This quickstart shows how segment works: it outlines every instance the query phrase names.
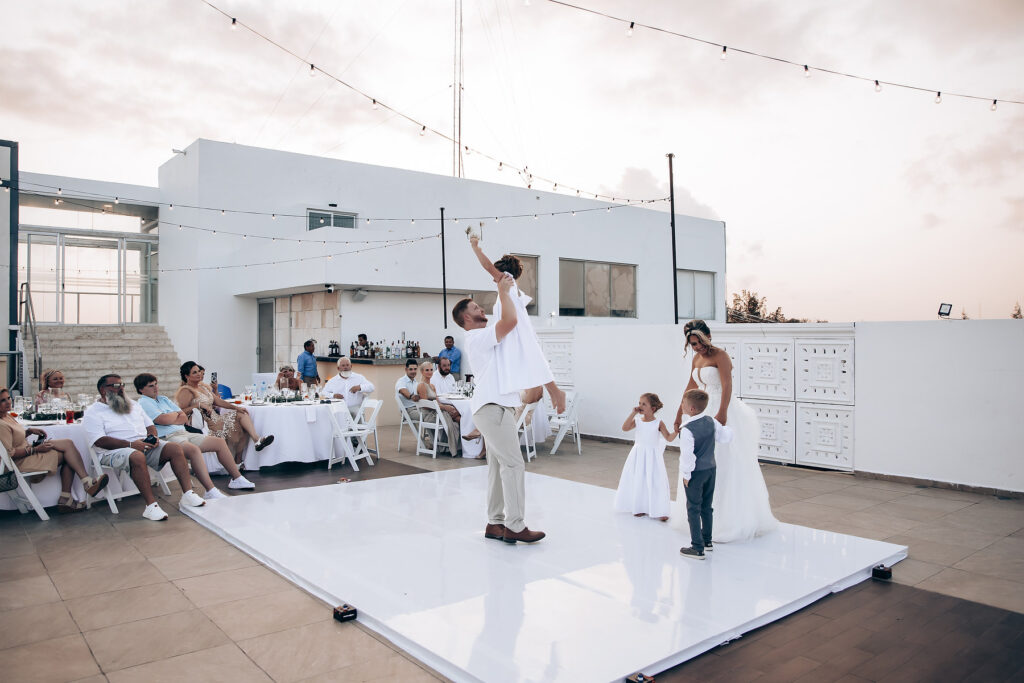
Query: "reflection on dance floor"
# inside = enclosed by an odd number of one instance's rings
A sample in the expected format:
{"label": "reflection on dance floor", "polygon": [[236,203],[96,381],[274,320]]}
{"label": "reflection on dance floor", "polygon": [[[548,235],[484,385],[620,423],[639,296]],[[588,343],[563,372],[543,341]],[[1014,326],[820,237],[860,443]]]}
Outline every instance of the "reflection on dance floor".
{"label": "reflection on dance floor", "polygon": [[653,674],[790,613],[823,596],[867,578],[873,565],[897,562],[907,554],[902,546],[788,524],[770,535],[740,544],[719,544],[705,563],[683,560],[677,552],[687,539],[664,523],[612,512],[613,490],[527,472],[527,519],[530,526],[545,530],[549,537],[535,546],[509,545],[483,538],[486,468],[478,467],[334,485],[259,493],[187,511],[192,517],[329,604],[350,603],[359,609],[359,620],[443,674],[457,680],[518,681],[618,680],[638,670]]}

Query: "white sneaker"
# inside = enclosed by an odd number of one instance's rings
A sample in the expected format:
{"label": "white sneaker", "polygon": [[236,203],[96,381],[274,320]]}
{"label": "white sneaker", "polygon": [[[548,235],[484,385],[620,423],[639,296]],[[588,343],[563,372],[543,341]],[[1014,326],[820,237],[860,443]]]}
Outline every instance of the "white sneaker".
{"label": "white sneaker", "polygon": [[248,480],[245,476],[240,474],[238,478],[231,480],[227,486],[231,489],[255,489],[255,484]]}
{"label": "white sneaker", "polygon": [[143,517],[153,521],[163,521],[169,517],[159,506],[156,501],[146,507],[143,512]]}
{"label": "white sneaker", "polygon": [[203,497],[206,500],[211,500],[224,499],[228,497],[215,487],[205,493]]}
{"label": "white sneaker", "polygon": [[192,490],[190,489],[183,494],[180,500],[179,505],[180,507],[185,506],[197,507],[205,505],[205,501]]}

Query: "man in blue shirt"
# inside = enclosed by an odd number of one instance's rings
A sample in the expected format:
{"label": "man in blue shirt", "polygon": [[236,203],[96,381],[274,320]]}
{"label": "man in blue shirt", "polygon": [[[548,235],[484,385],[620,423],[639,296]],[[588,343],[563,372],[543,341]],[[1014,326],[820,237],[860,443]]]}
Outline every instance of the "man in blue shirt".
{"label": "man in blue shirt", "polygon": [[188,432],[184,426],[188,421],[187,415],[169,398],[158,393],[157,377],[148,373],[142,373],[134,378],[134,386],[140,395],[139,404],[155,425],[158,438],[168,442],[179,444],[191,463],[194,474],[206,490],[205,499],[212,500],[227,497],[212,484],[202,452],[215,452],[221,464],[231,477],[228,487],[232,489],[254,489],[255,485],[242,475],[233,458],[232,452],[224,439],[203,434]]}
{"label": "man in blue shirt", "polygon": [[315,347],[315,340],[309,339],[304,344],[304,351],[297,356],[297,371],[303,382],[310,385],[315,384],[320,384],[321,380],[318,374],[316,357],[313,352]]}
{"label": "man in blue shirt", "polygon": [[438,355],[442,358],[448,358],[451,363],[451,373],[457,381],[462,379],[461,372],[461,351],[454,346],[454,338],[451,336],[446,336],[444,340],[445,347]]}

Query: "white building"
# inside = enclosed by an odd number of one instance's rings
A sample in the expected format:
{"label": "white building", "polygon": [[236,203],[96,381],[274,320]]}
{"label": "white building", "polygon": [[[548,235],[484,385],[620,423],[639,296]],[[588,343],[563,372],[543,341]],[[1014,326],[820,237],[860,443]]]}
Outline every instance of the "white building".
{"label": "white building", "polygon": [[[340,340],[343,350],[362,331],[372,340],[415,339],[430,352],[440,350],[445,333],[461,338],[447,311],[464,295],[485,296],[494,288],[472,255],[465,232],[469,226],[483,233],[482,248],[492,257],[511,252],[524,257],[523,286],[536,300],[533,322],[538,327],[672,322],[673,316],[672,240],[668,213],[561,194],[198,139],[160,167],[158,189],[21,172],[19,185],[22,206],[51,207],[62,198],[61,208],[138,216],[142,225],[124,244],[126,259],[105,322],[161,322],[182,358],[198,358],[227,382],[243,383],[255,370],[266,371],[295,358],[305,338],[315,338],[324,354],[330,340]],[[725,227],[722,222],[677,215],[675,232],[681,318],[725,319]],[[90,322],[68,299],[70,273],[58,267],[40,290],[51,290],[53,302],[35,304],[41,322]],[[447,309],[442,302],[440,207],[445,208]],[[22,219],[22,244],[34,230],[49,250],[49,233],[70,230],[26,225]],[[66,255],[53,255],[54,264],[69,262]],[[20,263],[24,279],[38,280]]]}

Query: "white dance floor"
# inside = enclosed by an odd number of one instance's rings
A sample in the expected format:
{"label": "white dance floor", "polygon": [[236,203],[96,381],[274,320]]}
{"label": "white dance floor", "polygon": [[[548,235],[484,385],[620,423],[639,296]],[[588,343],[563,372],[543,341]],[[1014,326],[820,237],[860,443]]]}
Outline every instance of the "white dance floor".
{"label": "white dance floor", "polygon": [[549,534],[540,544],[512,545],[483,538],[486,466],[241,496],[186,510],[188,515],[330,605],[349,603],[358,609],[360,621],[443,674],[458,681],[614,681],[638,671],[653,675],[868,577],[873,566],[906,558],[906,547],[792,525],[747,543],[719,544],[704,562],[685,559],[677,552],[689,539],[661,522],[612,512],[613,490],[527,473],[527,524]]}

